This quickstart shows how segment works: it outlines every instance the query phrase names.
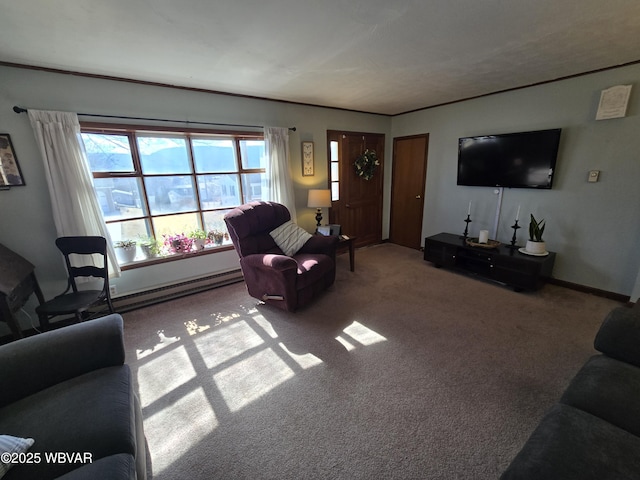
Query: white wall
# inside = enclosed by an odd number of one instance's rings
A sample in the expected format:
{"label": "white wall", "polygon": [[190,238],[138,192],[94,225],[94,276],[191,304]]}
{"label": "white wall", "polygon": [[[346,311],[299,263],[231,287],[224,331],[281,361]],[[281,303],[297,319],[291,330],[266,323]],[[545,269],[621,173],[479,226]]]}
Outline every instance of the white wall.
{"label": "white wall", "polygon": [[[56,234],[51,215],[51,207],[42,163],[27,116],[11,111],[14,105],[35,109],[69,111],[84,113],[254,125],[295,126],[298,131],[290,133],[291,171],[294,180],[298,223],[309,230],[315,229],[315,209],[306,208],[306,193],[309,188],[323,188],[327,186],[326,133],[328,129],[376,132],[390,134],[390,117],[198,92],[0,66],[0,132],[10,134],[27,186],[0,192],[0,242],[25,257],[36,266],[36,274],[47,299],[64,290],[65,272],[61,257],[54,245]],[[113,281],[120,294],[214,273],[238,268],[237,256],[233,250],[177,262],[172,262],[123,272],[122,277]],[[301,176],[300,144],[302,140],[315,142],[315,177]],[[27,312],[33,314],[34,300],[27,305]],[[0,335],[7,333],[6,325],[0,323]],[[21,315],[19,320],[28,325],[28,317]]]}
{"label": "white wall", "polygon": [[[531,212],[547,221],[546,239],[550,250],[558,252],[554,274],[559,279],[637,298],[640,293],[640,100],[639,86],[640,65],[632,66],[389,118],[389,117],[99,79],[0,66],[0,133],[10,133],[27,185],[0,192],[0,242],[36,264],[36,273],[47,298],[63,290],[64,266],[54,245],[55,233],[43,167],[26,114],[14,114],[13,105],[37,109],[241,124],[296,126],[298,131],[291,134],[291,170],[295,184],[298,222],[310,231],[315,226],[314,210],[306,208],[306,189],[326,186],[326,129],[386,133],[383,239],[388,236],[392,137],[429,132],[430,136],[423,231],[424,236],[444,231],[463,232],[468,202],[473,199],[472,234],[483,228],[492,228],[496,197],[489,188],[456,186],[457,139],[462,136],[562,127],[563,131],[554,188],[548,191],[506,190],[498,239],[507,243],[512,236],[510,226],[518,205],[522,206],[521,219]],[[233,251],[128,271],[114,282],[121,293],[237,268],[237,257]],[[596,122],[594,118],[600,91],[613,85],[635,83],[627,118]],[[301,177],[300,141],[315,141],[315,177]],[[602,170],[601,181],[593,185],[585,182],[590,169]],[[0,323],[0,336],[9,331]],[[33,301],[26,308],[32,314]],[[524,241],[524,228],[518,237]]]}
{"label": "white wall", "polygon": [[[473,201],[471,233],[476,235],[480,229],[492,230],[497,199],[492,188],[456,186],[457,138],[465,136],[534,130],[561,127],[562,134],[553,190],[505,189],[497,240],[509,242],[513,232],[511,228],[519,204],[522,209],[520,224],[528,225],[529,213],[546,220],[545,240],[549,249],[558,253],[553,274],[558,279],[625,295],[638,294],[640,277],[640,87],[640,65],[627,67],[485,97],[395,117],[392,123],[392,137],[430,133],[423,233],[427,236],[443,231],[462,234],[469,201]],[[620,84],[634,84],[626,118],[598,121],[594,120],[601,89]],[[593,169],[602,171],[599,183],[587,183],[587,172]],[[520,243],[526,241],[526,227],[518,231]]]}

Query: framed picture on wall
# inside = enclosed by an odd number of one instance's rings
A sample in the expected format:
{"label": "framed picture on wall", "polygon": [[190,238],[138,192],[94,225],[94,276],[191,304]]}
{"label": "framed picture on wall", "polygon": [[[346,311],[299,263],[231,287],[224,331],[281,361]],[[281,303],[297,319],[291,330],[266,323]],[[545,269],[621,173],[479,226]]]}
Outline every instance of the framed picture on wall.
{"label": "framed picture on wall", "polygon": [[307,141],[302,141],[302,176],[314,176],[314,146],[313,142]]}
{"label": "framed picture on wall", "polygon": [[25,184],[9,134],[0,133],[0,188],[6,188],[16,186],[24,186]]}

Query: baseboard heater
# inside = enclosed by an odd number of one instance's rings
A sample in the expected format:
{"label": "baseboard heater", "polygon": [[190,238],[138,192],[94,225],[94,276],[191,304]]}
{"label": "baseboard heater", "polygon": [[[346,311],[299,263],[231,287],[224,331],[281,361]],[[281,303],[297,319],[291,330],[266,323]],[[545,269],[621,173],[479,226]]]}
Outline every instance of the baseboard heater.
{"label": "baseboard heater", "polygon": [[141,291],[114,297],[112,299],[116,312],[122,313],[162,302],[197,293],[219,287],[243,281],[241,270],[238,269],[217,274],[210,275],[170,284]]}

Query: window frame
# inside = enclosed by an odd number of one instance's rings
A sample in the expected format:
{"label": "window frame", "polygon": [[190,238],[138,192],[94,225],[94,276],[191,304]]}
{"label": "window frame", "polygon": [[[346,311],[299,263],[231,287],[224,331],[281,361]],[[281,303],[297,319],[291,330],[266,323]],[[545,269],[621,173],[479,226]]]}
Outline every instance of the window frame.
{"label": "window frame", "polygon": [[[198,186],[199,176],[235,174],[238,178],[240,202],[244,202],[245,195],[243,181],[243,175],[256,173],[266,175],[266,168],[243,168],[241,141],[264,140],[264,132],[229,130],[216,130],[197,128],[185,128],[169,126],[161,126],[84,122],[80,122],[80,134],[110,134],[123,136],[128,138],[134,171],[124,172],[93,172],[89,167],[92,178],[135,178],[139,183],[141,197],[145,205],[143,215],[115,220],[105,220],[106,224],[138,220],[143,220],[150,230],[151,236],[157,239],[153,218],[166,217],[189,213],[197,215],[199,225],[204,229],[205,222],[204,213],[235,208],[227,206],[217,209],[203,209]],[[184,174],[144,174],[137,141],[137,136],[154,135],[167,135],[185,138],[191,172]],[[145,178],[159,177],[165,175],[191,176],[194,187],[195,210],[152,215]],[[236,170],[218,173],[204,172],[199,173],[196,166],[192,140],[206,137],[233,139],[235,152]],[[123,271],[137,268],[232,250],[234,246],[226,244],[192,252],[162,256],[119,265]]]}

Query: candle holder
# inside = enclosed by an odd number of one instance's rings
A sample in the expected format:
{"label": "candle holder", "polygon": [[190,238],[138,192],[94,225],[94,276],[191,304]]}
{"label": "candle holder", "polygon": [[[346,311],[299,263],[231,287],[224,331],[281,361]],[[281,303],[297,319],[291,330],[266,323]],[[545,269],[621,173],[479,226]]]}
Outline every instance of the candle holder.
{"label": "candle holder", "polygon": [[514,231],[511,242],[509,243],[512,243],[506,247],[513,249],[518,247],[516,244],[516,239],[517,229],[522,228],[522,227],[518,225],[518,219],[515,219],[515,224],[510,227],[514,230]]}
{"label": "candle holder", "polygon": [[468,214],[466,219],[464,221],[466,224],[463,236],[459,237],[464,239],[468,238],[468,226],[472,221],[470,218],[470,214]]}

